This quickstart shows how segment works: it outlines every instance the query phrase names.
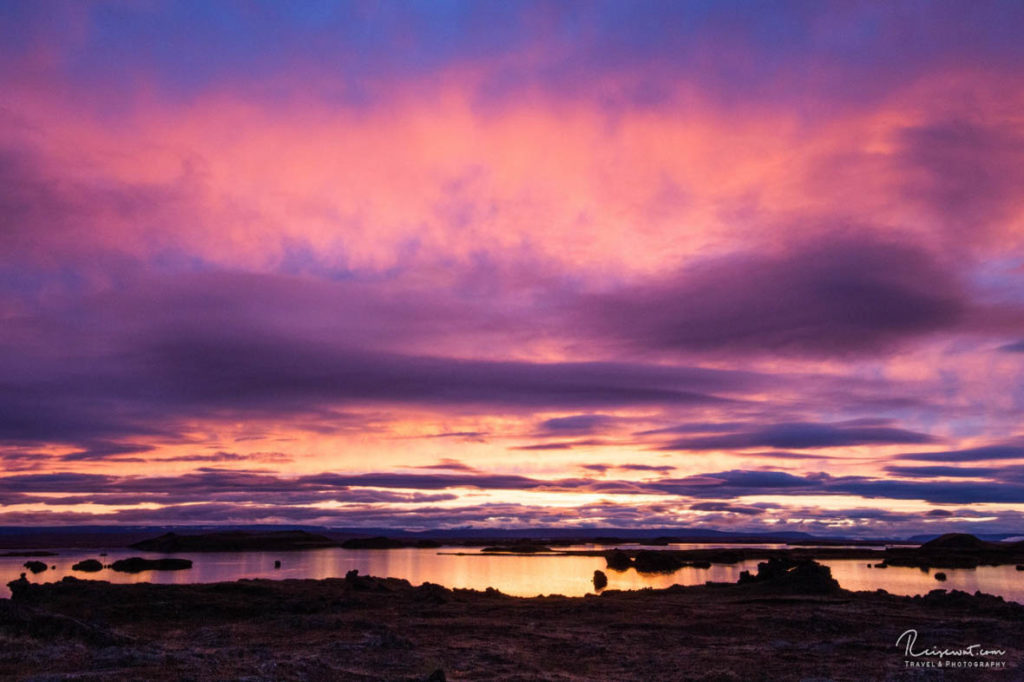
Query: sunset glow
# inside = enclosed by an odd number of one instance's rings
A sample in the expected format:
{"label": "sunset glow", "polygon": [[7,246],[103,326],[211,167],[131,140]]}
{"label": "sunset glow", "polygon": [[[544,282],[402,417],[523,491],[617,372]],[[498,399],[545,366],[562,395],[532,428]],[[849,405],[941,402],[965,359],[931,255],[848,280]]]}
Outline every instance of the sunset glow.
{"label": "sunset glow", "polygon": [[1024,137],[1024,3],[765,3],[728,2],[406,3],[316,3],[13,2],[0,14],[0,525],[273,523],[422,529],[462,526],[697,527],[880,536],[956,530],[1010,533],[1024,522]]}

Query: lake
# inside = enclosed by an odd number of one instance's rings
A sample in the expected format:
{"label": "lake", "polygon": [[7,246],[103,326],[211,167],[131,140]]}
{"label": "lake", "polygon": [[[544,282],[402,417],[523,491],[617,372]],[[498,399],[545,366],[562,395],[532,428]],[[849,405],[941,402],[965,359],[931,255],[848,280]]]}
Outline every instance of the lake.
{"label": "lake", "polygon": [[[665,588],[674,584],[695,585],[708,581],[735,582],[742,570],[756,571],[757,560],[728,565],[713,564],[709,569],[684,568],[670,575],[641,575],[632,569],[621,573],[606,569],[604,557],[578,556],[515,556],[481,555],[478,548],[355,550],[332,548],[297,552],[186,553],[166,555],[128,550],[107,550],[107,556],[100,558],[98,550],[58,550],[59,556],[37,559],[57,568],[34,576],[21,565],[34,558],[0,557],[0,598],[11,596],[6,584],[24,572],[32,582],[53,582],[69,575],[84,579],[106,580],[115,583],[200,583],[230,581],[245,578],[296,579],[342,577],[352,568],[369,575],[403,578],[414,584],[430,582],[453,588],[485,589],[491,586],[515,597],[554,594],[581,596],[593,591],[591,579],[596,568],[606,571],[609,589]],[[852,590],[884,589],[894,594],[917,595],[938,588],[985,592],[1024,604],[1024,572],[1016,571],[1014,565],[972,569],[942,569],[949,578],[943,583],[917,568],[893,567],[885,569],[868,568],[866,560],[824,560],[842,587]],[[176,556],[193,560],[193,569],[125,574],[106,569],[93,573],[72,572],[71,565],[83,559],[94,558],[105,564],[131,556]],[[273,568],[275,559],[283,562],[280,569]]]}

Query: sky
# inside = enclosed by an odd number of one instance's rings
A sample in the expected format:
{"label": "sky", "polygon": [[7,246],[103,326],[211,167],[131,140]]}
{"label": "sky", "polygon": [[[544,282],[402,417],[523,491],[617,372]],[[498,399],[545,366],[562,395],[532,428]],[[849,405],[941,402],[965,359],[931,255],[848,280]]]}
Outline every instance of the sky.
{"label": "sky", "polygon": [[977,0],[588,2],[217,2],[1,0],[0,19],[0,525],[277,523],[359,527],[680,527],[878,537],[953,531],[1018,532],[1024,520],[1024,3]]}

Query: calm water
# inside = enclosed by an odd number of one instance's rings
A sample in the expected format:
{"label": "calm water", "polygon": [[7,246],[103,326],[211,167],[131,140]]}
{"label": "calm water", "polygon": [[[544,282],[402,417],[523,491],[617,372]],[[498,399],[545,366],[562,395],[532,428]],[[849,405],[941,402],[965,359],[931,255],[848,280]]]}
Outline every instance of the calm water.
{"label": "calm water", "polygon": [[[577,597],[593,591],[591,580],[594,569],[606,570],[611,589],[663,588],[674,584],[691,585],[712,581],[735,582],[742,570],[756,571],[756,560],[732,565],[714,565],[709,569],[684,568],[670,575],[643,576],[632,570],[621,573],[606,569],[603,557],[517,556],[479,555],[475,549],[444,549],[347,550],[327,549],[299,552],[202,553],[174,555],[192,559],[194,564],[191,570],[124,574],[105,569],[91,574],[70,571],[72,563],[94,557],[106,564],[130,556],[168,556],[129,550],[110,550],[105,558],[94,551],[68,550],[55,557],[39,558],[57,569],[26,576],[33,582],[58,581],[66,575],[115,582],[195,583],[229,581],[241,578],[270,578],[274,579],[343,577],[351,568],[368,575],[404,578],[415,584],[430,582],[450,587],[479,589],[494,587],[510,595],[529,596],[551,593]],[[935,588],[958,589],[973,593],[977,590],[1024,603],[1024,572],[1017,572],[1014,566],[982,567],[974,570],[944,569],[949,578],[944,584],[935,580],[932,574],[913,568],[871,569],[865,560],[825,560],[842,587],[853,590],[884,589],[892,593],[907,595],[923,594]],[[21,566],[28,558],[0,557],[0,597],[11,596],[6,584],[27,570]],[[282,561],[282,569],[273,569],[275,559]],[[468,552],[461,556],[446,552]]]}

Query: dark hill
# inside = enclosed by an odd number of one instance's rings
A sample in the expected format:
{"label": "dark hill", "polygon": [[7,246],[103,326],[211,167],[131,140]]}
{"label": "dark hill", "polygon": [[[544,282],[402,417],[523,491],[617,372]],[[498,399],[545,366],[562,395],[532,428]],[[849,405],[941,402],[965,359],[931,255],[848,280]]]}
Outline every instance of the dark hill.
{"label": "dark hill", "polygon": [[987,549],[993,548],[993,544],[982,540],[972,535],[963,533],[949,533],[936,538],[921,545],[920,549],[925,552],[938,550],[953,551],[967,551]]}
{"label": "dark hill", "polygon": [[988,542],[969,534],[953,533],[940,536],[916,548],[898,547],[890,547],[885,550],[885,564],[896,566],[911,566],[923,568],[974,568],[980,565],[992,565],[1015,564],[1024,560],[1024,543],[1010,543]]}
{"label": "dark hill", "polygon": [[158,537],[131,544],[131,548],[147,551],[165,553],[188,552],[255,551],[291,551],[335,547],[340,546],[337,542],[324,536],[300,530],[288,530],[284,531],[229,531],[192,535],[181,535],[171,532]]}

